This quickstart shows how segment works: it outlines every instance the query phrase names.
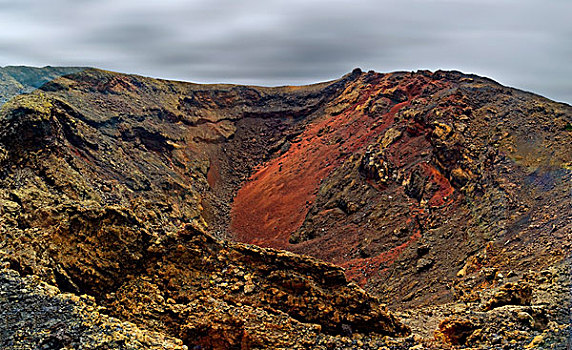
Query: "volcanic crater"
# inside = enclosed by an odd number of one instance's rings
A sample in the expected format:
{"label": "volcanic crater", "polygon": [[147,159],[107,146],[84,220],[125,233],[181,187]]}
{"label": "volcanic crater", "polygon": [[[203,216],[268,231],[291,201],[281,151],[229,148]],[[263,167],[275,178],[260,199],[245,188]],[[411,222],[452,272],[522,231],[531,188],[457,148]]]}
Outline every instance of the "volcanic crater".
{"label": "volcanic crater", "polygon": [[230,85],[204,85],[148,78],[87,68],[46,68],[2,67],[0,126],[0,319],[0,344],[6,349],[67,348],[98,349],[336,349],[543,348],[566,349],[570,327],[570,292],[569,255],[572,227],[572,106],[504,86],[486,78],[452,71],[378,73],[355,70],[340,79],[308,86],[262,87]]}

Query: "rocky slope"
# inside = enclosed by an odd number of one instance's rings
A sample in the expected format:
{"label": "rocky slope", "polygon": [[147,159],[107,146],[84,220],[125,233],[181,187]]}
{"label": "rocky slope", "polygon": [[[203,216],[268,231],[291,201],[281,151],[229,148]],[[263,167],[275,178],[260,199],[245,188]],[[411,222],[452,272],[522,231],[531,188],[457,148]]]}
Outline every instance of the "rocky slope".
{"label": "rocky slope", "polygon": [[[437,348],[453,346],[491,348],[566,347],[570,316],[569,254],[571,221],[572,107],[502,86],[488,79],[452,72],[380,73],[355,71],[338,80],[309,86],[270,88],[226,85],[202,85],[153,79],[90,69],[32,72],[45,81],[37,90],[13,97],[15,89],[3,89],[0,121],[0,259],[4,265],[0,301],[6,321],[0,327],[3,348],[34,348],[39,344],[72,348],[336,348]],[[22,82],[31,70],[11,70],[10,77]],[[3,79],[7,86],[16,86],[13,80]]]}

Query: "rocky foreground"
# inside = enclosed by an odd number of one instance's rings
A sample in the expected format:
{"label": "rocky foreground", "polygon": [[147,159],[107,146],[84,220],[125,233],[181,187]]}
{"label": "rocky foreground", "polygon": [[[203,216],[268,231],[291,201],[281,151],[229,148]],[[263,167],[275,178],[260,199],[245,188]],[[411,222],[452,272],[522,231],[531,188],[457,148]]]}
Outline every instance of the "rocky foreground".
{"label": "rocky foreground", "polygon": [[229,85],[202,85],[153,79],[92,69],[11,67],[1,69],[0,148],[0,344],[3,349],[436,349],[445,348],[566,349],[570,338],[570,250],[572,222],[572,107],[506,87],[487,79],[454,72],[380,73],[355,71],[338,80],[304,87],[267,88]]}

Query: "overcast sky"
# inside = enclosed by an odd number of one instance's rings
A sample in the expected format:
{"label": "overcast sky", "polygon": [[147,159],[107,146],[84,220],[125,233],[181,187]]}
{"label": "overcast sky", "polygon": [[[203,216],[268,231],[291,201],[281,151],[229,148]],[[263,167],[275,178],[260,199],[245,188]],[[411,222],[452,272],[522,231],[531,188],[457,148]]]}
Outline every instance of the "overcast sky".
{"label": "overcast sky", "polygon": [[397,70],[452,69],[488,76],[504,84],[535,92],[559,101],[572,103],[572,0],[261,0],[155,0],[0,0],[0,65],[67,65],[88,66],[164,78],[201,82],[228,82],[264,85],[302,84],[334,79],[358,67],[384,72]]}

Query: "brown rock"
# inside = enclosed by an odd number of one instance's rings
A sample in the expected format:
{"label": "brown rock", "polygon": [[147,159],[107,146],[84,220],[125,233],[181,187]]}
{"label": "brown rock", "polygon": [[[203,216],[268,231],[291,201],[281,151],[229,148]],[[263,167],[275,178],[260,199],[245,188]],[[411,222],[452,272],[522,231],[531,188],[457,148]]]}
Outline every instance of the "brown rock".
{"label": "brown rock", "polygon": [[443,319],[439,325],[438,331],[435,331],[435,338],[447,344],[456,345],[464,345],[467,340],[473,333],[477,328],[471,321],[465,319],[453,318]]}
{"label": "brown rock", "polygon": [[532,298],[532,287],[527,283],[522,281],[515,283],[508,283],[501,287],[499,291],[495,293],[491,299],[486,303],[485,310],[490,310],[497,307],[507,305],[530,305]]}

